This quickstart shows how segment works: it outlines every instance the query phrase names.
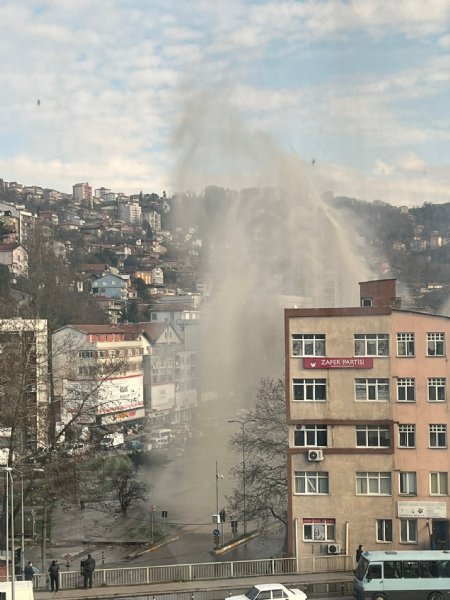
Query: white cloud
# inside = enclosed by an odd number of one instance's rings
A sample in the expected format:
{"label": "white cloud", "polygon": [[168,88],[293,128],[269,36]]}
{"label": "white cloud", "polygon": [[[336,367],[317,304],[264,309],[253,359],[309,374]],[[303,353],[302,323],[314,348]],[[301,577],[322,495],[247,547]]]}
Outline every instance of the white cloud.
{"label": "white cloud", "polygon": [[[9,82],[0,95],[1,177],[33,183],[37,177],[42,185],[70,187],[74,180],[101,179],[104,185],[139,188],[145,183],[167,187],[173,160],[170,139],[185,106],[198,90],[215,91],[240,112],[248,129],[271,132],[286,146],[306,148],[313,154],[343,143],[343,152],[352,147],[354,155],[363,156],[367,175],[337,166],[339,152],[335,150],[333,173],[339,183],[391,194],[402,173],[410,178],[424,171],[427,158],[421,150],[424,143],[447,142],[450,129],[421,102],[447,93],[450,82],[450,57],[442,51],[450,46],[448,28],[450,1],[329,0],[272,0],[247,3],[243,0],[188,0],[182,4],[176,0],[137,1],[131,5],[115,0],[64,2],[60,0],[25,0],[0,5],[0,56],[3,81]],[[437,40],[431,54],[403,70],[395,67],[358,75],[347,70],[322,77],[295,72],[297,58],[304,64],[305,48],[349,39],[352,32],[368,34],[375,41],[387,34],[409,36],[422,40],[434,34]],[[292,80],[287,81],[266,66],[276,54],[278,61],[284,54],[292,60],[285,67]],[[429,191],[437,198],[442,192],[440,176],[433,172],[439,182],[435,190],[428,179]],[[231,135],[227,139],[230,154],[236,155]]]}
{"label": "white cloud", "polygon": [[376,175],[388,175],[392,174],[395,169],[395,167],[379,159],[377,159],[374,166],[373,173]]}
{"label": "white cloud", "polygon": [[416,172],[420,172],[424,173],[427,168],[427,163],[422,159],[414,153],[411,153],[406,156],[402,158],[397,162],[400,168],[406,171]]}

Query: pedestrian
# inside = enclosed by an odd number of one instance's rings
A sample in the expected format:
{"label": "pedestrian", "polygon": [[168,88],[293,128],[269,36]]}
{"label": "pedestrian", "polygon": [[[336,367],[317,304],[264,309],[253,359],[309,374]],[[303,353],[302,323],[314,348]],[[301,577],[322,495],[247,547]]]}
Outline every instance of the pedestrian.
{"label": "pedestrian", "polygon": [[364,545],[360,544],[357,549],[356,552],[356,563],[357,565],[363,553],[363,549],[362,551],[363,546]]}
{"label": "pedestrian", "polygon": [[30,560],[24,568],[24,580],[29,581],[33,581],[35,570],[31,561]]}
{"label": "pedestrian", "polygon": [[51,590],[52,592],[57,591],[59,591],[59,566],[56,560],[53,560],[48,570],[50,576]]}
{"label": "pedestrian", "polygon": [[96,566],[95,559],[92,558],[91,554],[88,554],[87,559],[83,563],[84,588],[86,589],[87,587],[92,588],[92,576]]}

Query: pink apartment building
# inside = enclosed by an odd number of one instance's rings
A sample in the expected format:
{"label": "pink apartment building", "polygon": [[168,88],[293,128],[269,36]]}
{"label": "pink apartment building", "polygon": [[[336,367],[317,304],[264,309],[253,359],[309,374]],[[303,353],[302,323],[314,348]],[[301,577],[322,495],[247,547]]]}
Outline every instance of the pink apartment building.
{"label": "pink apartment building", "polygon": [[289,492],[288,509],[288,545],[291,556],[334,554],[353,554],[360,543],[369,550],[449,548],[449,462],[448,439],[450,420],[447,386],[450,376],[446,345],[450,337],[450,318],[401,309],[394,279],[360,283],[360,306],[349,308],[285,309],[286,398],[289,433],[288,469]]}

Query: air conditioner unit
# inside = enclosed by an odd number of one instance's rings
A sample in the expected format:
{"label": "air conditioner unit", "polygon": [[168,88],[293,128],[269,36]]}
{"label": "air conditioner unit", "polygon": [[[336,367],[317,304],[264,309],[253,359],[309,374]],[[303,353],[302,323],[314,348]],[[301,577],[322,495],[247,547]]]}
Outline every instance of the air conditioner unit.
{"label": "air conditioner unit", "polygon": [[305,425],[295,425],[295,430],[304,430],[306,428]]}
{"label": "air conditioner unit", "polygon": [[341,545],[339,544],[328,544],[327,549],[328,554],[340,554],[341,552]]}
{"label": "air conditioner unit", "polygon": [[323,450],[319,449],[315,450],[308,450],[307,457],[308,461],[315,462],[324,460]]}

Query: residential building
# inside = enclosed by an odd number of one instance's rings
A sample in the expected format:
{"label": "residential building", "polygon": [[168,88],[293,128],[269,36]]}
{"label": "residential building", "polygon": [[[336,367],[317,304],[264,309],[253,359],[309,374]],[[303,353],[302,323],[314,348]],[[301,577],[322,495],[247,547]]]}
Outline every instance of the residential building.
{"label": "residential building", "polygon": [[144,353],[144,396],[147,415],[148,428],[167,426],[180,420],[176,408],[176,393],[175,360],[176,353],[183,350],[182,341],[170,323],[155,323],[141,322],[141,323],[122,325],[121,327],[136,331],[142,331],[146,342]]}
{"label": "residential building", "polygon": [[153,233],[160,232],[161,230],[161,216],[158,212],[154,211],[147,211],[141,216],[143,216],[143,220],[147,221],[150,225]]}
{"label": "residential building", "polygon": [[28,272],[28,254],[24,247],[16,243],[0,243],[0,263],[7,266],[13,276],[27,276]]}
{"label": "residential building", "polygon": [[129,275],[117,275],[109,273],[100,277],[92,282],[92,292],[94,295],[103,296],[107,298],[113,298],[125,300],[129,297],[128,288],[130,284],[130,279]]}
{"label": "residential building", "polygon": [[145,417],[143,390],[143,358],[145,343],[142,331],[137,328],[125,328],[118,325],[76,325],[70,324],[54,332],[52,336],[52,368],[55,397],[60,404],[60,413],[61,421],[66,424],[73,423],[75,430],[84,425],[97,425],[116,426],[125,422],[144,421]]}
{"label": "residential building", "polygon": [[[149,315],[151,322],[170,322],[172,324],[179,335],[184,338],[185,329],[187,325],[198,324],[200,319],[200,310],[191,304],[180,302],[171,302],[167,301],[153,304],[150,310],[150,315]],[[177,300],[176,296],[173,300]]]}
{"label": "residential building", "polygon": [[134,224],[141,224],[141,208],[139,203],[133,202],[118,202],[118,217],[127,223]]}
{"label": "residential building", "polygon": [[93,208],[92,187],[86,182],[82,183],[78,183],[73,185],[73,198],[75,202],[82,204],[82,205],[92,209]]}
{"label": "residential building", "polygon": [[340,553],[352,554],[359,543],[372,550],[449,548],[449,462],[448,439],[450,423],[447,385],[450,380],[447,346],[450,338],[450,318],[401,309],[394,279],[360,283],[360,306],[344,308],[293,308],[285,310],[286,378],[287,421],[289,428],[288,473],[288,547],[290,555],[301,556]]}
{"label": "residential building", "polygon": [[[13,444],[17,449],[34,448],[47,443],[50,417],[48,390],[48,342],[47,321],[42,319],[1,319],[0,324],[0,387],[2,395],[2,409],[0,413],[0,429],[10,429],[14,437]],[[12,346],[8,351],[3,351],[6,346]],[[8,409],[14,407],[13,413]]]}
{"label": "residential building", "polygon": [[156,286],[163,286],[164,284],[164,274],[163,270],[159,267],[156,267],[152,269],[152,284]]}

